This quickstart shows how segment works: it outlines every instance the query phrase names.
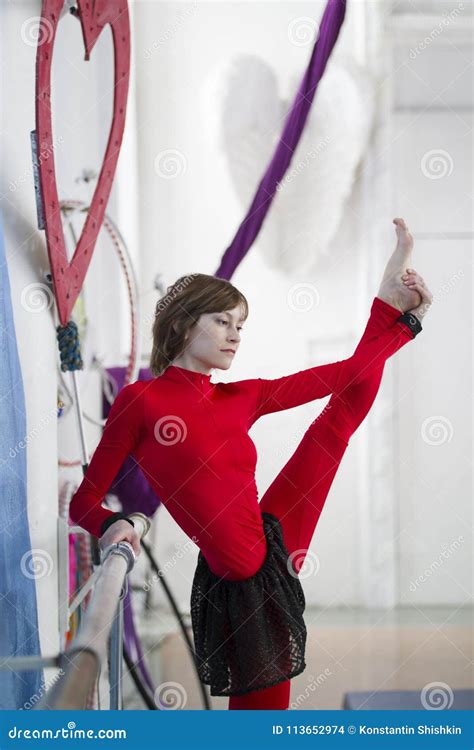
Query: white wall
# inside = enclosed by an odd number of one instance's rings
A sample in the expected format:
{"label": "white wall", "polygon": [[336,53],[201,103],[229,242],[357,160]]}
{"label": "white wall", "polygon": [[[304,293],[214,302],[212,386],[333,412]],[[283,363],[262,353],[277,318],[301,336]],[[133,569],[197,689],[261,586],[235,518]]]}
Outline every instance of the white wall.
{"label": "white wall", "polygon": [[453,2],[439,17],[430,14],[399,16],[394,21],[393,67],[398,71],[395,86],[393,128],[393,197],[399,213],[410,217],[410,224],[417,240],[415,263],[433,291],[435,300],[414,358],[404,351],[399,359],[397,390],[396,394],[398,442],[397,450],[399,507],[397,538],[399,566],[399,601],[415,605],[445,603],[454,607],[469,602],[472,592],[472,572],[470,534],[472,523],[472,275],[472,190],[473,186],[472,141],[473,114],[472,109],[473,74],[472,67],[473,24],[470,4]]}

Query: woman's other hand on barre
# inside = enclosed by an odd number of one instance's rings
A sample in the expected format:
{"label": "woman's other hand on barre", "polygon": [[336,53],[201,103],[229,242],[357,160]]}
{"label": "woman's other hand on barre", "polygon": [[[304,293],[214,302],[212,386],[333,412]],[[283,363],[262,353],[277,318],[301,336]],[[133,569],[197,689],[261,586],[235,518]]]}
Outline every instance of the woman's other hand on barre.
{"label": "woman's other hand on barre", "polygon": [[137,558],[141,552],[140,538],[132,525],[127,520],[119,519],[110,525],[100,538],[99,543],[102,550],[111,545],[124,541],[130,543]]}

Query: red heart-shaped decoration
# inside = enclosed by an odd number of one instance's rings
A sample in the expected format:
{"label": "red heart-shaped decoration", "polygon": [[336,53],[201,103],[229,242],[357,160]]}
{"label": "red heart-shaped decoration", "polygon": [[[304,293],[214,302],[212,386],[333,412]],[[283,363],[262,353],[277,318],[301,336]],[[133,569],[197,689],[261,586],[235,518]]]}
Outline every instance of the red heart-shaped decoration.
{"label": "red heart-shaped decoration", "polygon": [[85,224],[70,263],[67,256],[57,189],[54,158],[51,109],[51,70],[53,50],[57,27],[64,0],[43,0],[39,31],[36,67],[36,118],[37,152],[47,153],[47,158],[39,160],[38,169],[43,205],[46,237],[60,321],[65,326],[81,289],[103,220],[114,177],[124,131],[130,68],[130,25],[127,0],[78,0],[78,14],[81,24],[85,48],[85,59],[89,61],[91,52],[98,37],[107,23],[111,26],[114,50],[114,94],[113,113],[107,146],[97,184]]}

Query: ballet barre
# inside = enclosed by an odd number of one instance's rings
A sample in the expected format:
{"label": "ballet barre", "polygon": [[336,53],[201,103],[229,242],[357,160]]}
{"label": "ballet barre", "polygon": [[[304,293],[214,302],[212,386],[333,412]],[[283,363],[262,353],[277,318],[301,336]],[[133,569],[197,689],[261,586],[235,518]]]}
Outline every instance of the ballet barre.
{"label": "ballet barre", "polygon": [[[88,696],[95,683],[107,652],[109,656],[109,682],[110,710],[122,710],[123,618],[123,600],[127,592],[129,574],[133,568],[136,560],[132,546],[127,541],[107,546],[101,553],[101,565],[94,575],[91,598],[77,634],[65,651],[55,656],[43,657],[32,656],[12,658],[5,661],[0,668],[20,671],[44,667],[59,667],[59,675],[52,686],[35,706],[35,710],[81,710],[85,708]],[[145,536],[150,527],[150,520],[142,513],[134,513],[129,515],[140,539]],[[90,578],[86,585],[90,588]]]}

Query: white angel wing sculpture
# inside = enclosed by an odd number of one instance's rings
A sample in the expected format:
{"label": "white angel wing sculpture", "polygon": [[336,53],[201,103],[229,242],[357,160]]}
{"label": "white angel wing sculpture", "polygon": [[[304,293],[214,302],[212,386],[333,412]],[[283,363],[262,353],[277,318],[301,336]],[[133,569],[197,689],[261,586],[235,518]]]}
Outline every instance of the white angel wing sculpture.
{"label": "white angel wing sculpture", "polygon": [[[270,266],[288,273],[300,273],[314,268],[319,257],[327,255],[341,220],[345,202],[352,190],[359,164],[366,148],[374,115],[374,86],[369,75],[356,66],[353,60],[331,60],[320,83],[301,138],[286,175],[279,186],[272,206],[256,241],[256,248],[263,254]],[[218,140],[225,153],[232,182],[244,210],[248,207],[278,141],[288,109],[299,84],[299,78],[293,76],[291,101],[284,101],[279,97],[276,75],[268,64],[257,56],[240,55],[216,71],[214,82],[215,105],[217,112]]]}

